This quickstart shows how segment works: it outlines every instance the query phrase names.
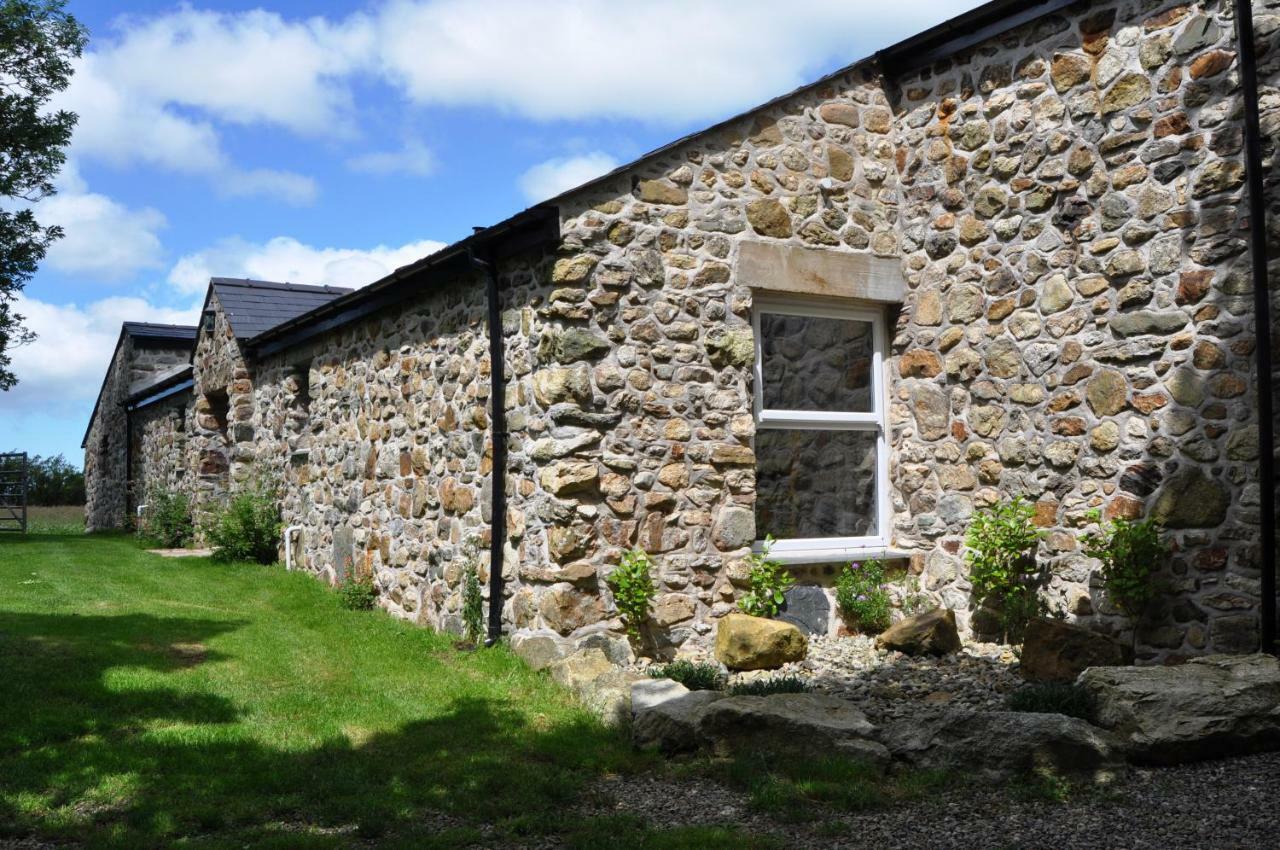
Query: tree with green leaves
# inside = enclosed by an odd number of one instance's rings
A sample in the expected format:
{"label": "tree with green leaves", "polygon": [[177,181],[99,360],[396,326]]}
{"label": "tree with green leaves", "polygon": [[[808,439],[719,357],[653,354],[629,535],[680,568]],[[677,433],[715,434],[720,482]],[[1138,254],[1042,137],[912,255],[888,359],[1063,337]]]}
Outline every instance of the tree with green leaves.
{"label": "tree with green leaves", "polygon": [[0,0],[0,203],[0,247],[0,390],[10,389],[18,380],[11,368],[11,349],[35,339],[13,307],[17,296],[34,273],[50,245],[63,234],[57,226],[41,226],[28,205],[54,194],[54,179],[65,161],[65,154],[76,120],[74,112],[46,109],[51,97],[66,88],[73,72],[72,61],[80,56],[88,36],[82,25],[64,9],[65,0]]}

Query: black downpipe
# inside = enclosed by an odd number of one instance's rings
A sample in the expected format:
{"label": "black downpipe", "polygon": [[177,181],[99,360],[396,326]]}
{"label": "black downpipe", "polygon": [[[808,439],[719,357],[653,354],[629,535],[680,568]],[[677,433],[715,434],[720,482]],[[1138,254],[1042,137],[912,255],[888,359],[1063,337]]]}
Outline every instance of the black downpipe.
{"label": "black downpipe", "polygon": [[507,433],[505,409],[505,354],[497,272],[492,260],[482,260],[469,251],[470,262],[486,276],[486,283],[491,382],[492,483],[491,488],[490,592],[486,646],[492,646],[501,640],[502,628],[504,547],[506,536],[506,503]]}
{"label": "black downpipe", "polygon": [[1274,432],[1270,300],[1267,266],[1266,210],[1262,161],[1255,44],[1250,0],[1235,0],[1236,31],[1238,40],[1240,77],[1244,109],[1244,149],[1247,173],[1251,254],[1256,332],[1256,357],[1260,454],[1261,562],[1260,647],[1262,652],[1276,654],[1276,554]]}

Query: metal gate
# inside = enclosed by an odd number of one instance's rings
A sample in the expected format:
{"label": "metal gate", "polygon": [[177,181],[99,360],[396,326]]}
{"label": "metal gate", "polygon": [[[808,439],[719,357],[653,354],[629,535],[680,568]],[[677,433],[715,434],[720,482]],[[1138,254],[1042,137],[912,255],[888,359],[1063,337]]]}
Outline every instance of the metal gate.
{"label": "metal gate", "polygon": [[0,532],[6,531],[27,532],[28,454],[23,453],[0,453]]}

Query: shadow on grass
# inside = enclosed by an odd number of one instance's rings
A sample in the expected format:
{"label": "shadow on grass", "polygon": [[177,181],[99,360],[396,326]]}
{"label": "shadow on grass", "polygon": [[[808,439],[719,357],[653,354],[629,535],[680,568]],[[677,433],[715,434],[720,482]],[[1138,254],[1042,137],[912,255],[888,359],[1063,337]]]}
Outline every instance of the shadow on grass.
{"label": "shadow on grass", "polygon": [[618,735],[586,719],[553,722],[501,699],[465,698],[448,703],[439,714],[376,735],[344,734],[306,750],[289,751],[250,735],[238,720],[253,707],[238,707],[218,695],[181,690],[109,688],[127,667],[161,672],[223,659],[216,653],[191,649],[242,624],[206,620],[132,615],[113,617],[0,613],[0,677],[5,695],[0,736],[0,836],[31,835],[111,847],[222,846],[337,847],[362,842],[409,847],[515,846],[557,834],[568,847],[598,846],[599,834],[610,834],[614,848],[772,847],[773,843],[717,828],[655,830],[645,822],[584,814],[596,777],[640,764]]}

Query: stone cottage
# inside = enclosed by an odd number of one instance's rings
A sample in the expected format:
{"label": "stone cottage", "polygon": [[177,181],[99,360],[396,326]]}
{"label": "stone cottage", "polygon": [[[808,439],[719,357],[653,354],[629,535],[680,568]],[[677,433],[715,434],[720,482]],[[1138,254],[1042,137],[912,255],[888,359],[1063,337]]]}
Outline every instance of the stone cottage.
{"label": "stone cottage", "polygon": [[[1277,373],[1267,374],[1265,267],[1251,211],[1249,109],[1259,96],[1268,163],[1280,122],[1277,2],[1254,4],[1259,86],[1247,87],[1232,3],[1137,0],[1089,3],[996,1],[758,108],[674,143],[354,291],[214,279],[187,365],[141,381],[131,346],[118,350],[86,442],[91,528],[119,525],[152,487],[184,489],[203,505],[257,476],[279,486],[289,561],[330,581],[371,573],[386,611],[427,625],[457,629],[463,553],[471,542],[481,550],[492,631],[543,657],[586,643],[628,653],[605,577],[630,546],[653,554],[660,587],[651,626],[666,649],[704,641],[741,592],[747,555],[768,535],[798,577],[809,622],[836,630],[825,586],[841,563],[870,556],[892,560],[968,628],[971,602],[961,542],[974,510],[1017,494],[1034,502],[1052,578],[1044,593],[1053,610],[1107,632],[1121,628],[1078,546],[1088,513],[1160,519],[1175,547],[1160,616],[1138,635],[1146,659],[1253,650],[1274,618],[1274,497],[1263,485],[1274,449],[1261,411]],[[1272,181],[1256,203],[1280,201]]]}

